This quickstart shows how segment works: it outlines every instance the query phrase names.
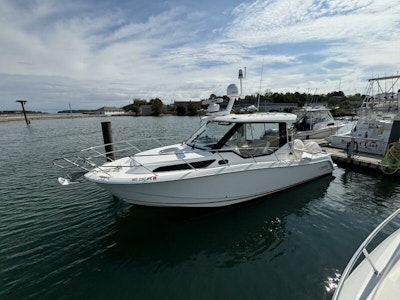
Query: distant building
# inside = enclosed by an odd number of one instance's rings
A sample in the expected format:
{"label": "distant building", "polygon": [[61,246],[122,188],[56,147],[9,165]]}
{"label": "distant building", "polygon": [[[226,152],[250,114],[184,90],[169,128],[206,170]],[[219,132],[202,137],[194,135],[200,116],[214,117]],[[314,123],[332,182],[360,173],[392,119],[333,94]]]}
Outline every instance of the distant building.
{"label": "distant building", "polygon": [[109,107],[105,106],[100,108],[96,110],[95,109],[95,114],[104,115],[109,115],[107,116],[114,115],[118,115],[125,114],[125,111],[121,108],[113,107]]}
{"label": "distant building", "polygon": [[141,105],[140,108],[140,114],[143,116],[149,116],[153,114],[152,106],[148,104],[144,105]]}

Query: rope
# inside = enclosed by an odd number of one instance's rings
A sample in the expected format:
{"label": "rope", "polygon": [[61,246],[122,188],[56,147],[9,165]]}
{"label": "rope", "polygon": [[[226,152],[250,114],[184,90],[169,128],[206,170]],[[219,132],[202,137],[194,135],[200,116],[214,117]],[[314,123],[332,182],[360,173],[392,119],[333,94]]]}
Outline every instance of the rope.
{"label": "rope", "polygon": [[400,171],[400,143],[394,142],[388,145],[384,158],[382,159],[381,166],[381,170],[386,174],[393,174],[399,171]]}

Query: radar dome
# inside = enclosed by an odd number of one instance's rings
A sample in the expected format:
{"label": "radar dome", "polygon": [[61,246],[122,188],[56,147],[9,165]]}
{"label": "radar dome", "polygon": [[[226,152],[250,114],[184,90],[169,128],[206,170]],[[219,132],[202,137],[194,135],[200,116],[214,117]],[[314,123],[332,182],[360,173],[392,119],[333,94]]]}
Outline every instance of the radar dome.
{"label": "radar dome", "polygon": [[239,94],[238,89],[238,87],[234,84],[230,84],[227,88],[227,95],[237,96]]}

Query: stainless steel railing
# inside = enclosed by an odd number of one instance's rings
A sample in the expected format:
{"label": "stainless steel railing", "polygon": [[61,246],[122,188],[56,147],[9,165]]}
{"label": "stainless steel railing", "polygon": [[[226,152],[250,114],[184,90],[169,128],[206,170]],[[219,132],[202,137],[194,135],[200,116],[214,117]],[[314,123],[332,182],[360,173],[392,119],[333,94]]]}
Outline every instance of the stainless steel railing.
{"label": "stainless steel railing", "polygon": [[348,264],[342,274],[338,285],[332,298],[332,300],[336,300],[339,299],[342,289],[346,281],[354,269],[356,263],[362,254],[371,266],[373,271],[373,276],[378,277],[382,270],[378,270],[374,262],[371,258],[366,248],[383,229],[398,216],[400,215],[400,209],[398,209],[388,217],[373,230],[370,234],[363,242],[359,247],[350,260]]}
{"label": "stainless steel railing", "polygon": [[[95,146],[86,148],[80,151],[72,153],[68,153],[61,157],[53,160],[53,165],[69,171],[73,168],[77,168],[84,172],[88,172],[95,168],[97,168],[106,174],[110,175],[112,169],[128,167],[141,166],[151,173],[154,172],[143,164],[136,158],[147,156],[155,156],[177,154],[177,158],[192,169],[197,170],[195,166],[182,155],[182,157],[179,156],[180,153],[178,149],[175,153],[172,148],[167,151],[160,152],[162,153],[141,155],[134,157],[134,155],[146,150],[151,149],[157,146],[163,147],[171,144],[177,138],[168,137],[163,138],[150,138],[130,140]],[[259,157],[264,157],[271,154],[277,162],[285,158],[279,156],[276,150],[280,147],[268,147],[267,152],[264,146],[262,147],[238,147],[219,149],[209,149],[205,150],[199,149],[193,149],[193,152],[204,153],[204,151],[211,151],[219,156],[221,160],[226,161],[226,165],[231,165],[226,158],[226,153],[232,152],[242,156],[243,158],[250,159],[255,163],[260,161]],[[109,157],[109,153],[123,157],[130,157],[129,165],[104,164],[114,160]],[[294,152],[294,147],[292,142],[287,144],[297,159],[300,158]],[[305,148],[299,150],[313,155],[312,149],[308,150]],[[106,151],[106,146],[113,146],[114,151]]]}

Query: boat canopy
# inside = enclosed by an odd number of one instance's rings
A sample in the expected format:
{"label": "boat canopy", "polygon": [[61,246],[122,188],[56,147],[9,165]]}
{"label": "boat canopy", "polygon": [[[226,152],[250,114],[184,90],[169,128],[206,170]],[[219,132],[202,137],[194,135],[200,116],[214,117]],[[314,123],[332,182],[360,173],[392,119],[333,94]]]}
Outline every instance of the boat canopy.
{"label": "boat canopy", "polygon": [[237,123],[286,123],[290,126],[296,122],[297,115],[289,113],[275,113],[269,112],[271,113],[262,113],[237,115],[233,114],[217,117],[212,120],[217,121]]}

